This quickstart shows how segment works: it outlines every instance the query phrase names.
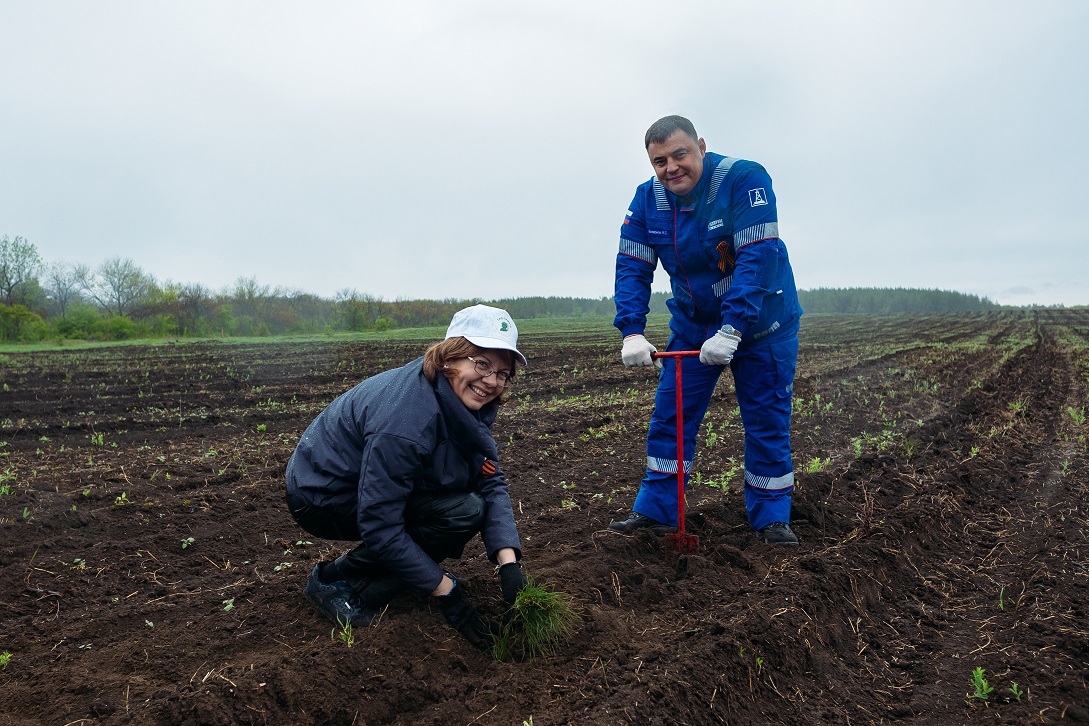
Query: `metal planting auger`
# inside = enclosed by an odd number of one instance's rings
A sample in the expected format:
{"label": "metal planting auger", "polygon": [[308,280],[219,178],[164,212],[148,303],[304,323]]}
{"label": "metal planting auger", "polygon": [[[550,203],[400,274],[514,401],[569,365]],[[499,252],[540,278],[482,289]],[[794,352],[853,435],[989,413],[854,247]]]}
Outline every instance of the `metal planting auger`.
{"label": "metal planting auger", "polygon": [[695,553],[699,551],[699,540],[697,536],[687,534],[685,530],[685,480],[684,457],[683,406],[681,358],[699,356],[700,350],[656,352],[652,354],[654,358],[674,358],[676,365],[676,427],[677,449],[677,532],[666,536],[667,542],[672,550],[679,553]]}

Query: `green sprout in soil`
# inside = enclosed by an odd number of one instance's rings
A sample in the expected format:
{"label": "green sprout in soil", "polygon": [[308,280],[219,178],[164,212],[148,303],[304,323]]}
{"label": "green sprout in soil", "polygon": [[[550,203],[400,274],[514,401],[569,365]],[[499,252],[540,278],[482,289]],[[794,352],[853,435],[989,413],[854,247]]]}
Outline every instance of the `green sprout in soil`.
{"label": "green sprout in soil", "polygon": [[185,538],[180,541],[181,545],[181,549],[185,549],[194,544],[195,544],[195,538],[191,536],[186,538]]}
{"label": "green sprout in soil", "polygon": [[529,658],[553,654],[557,646],[572,633],[581,616],[572,604],[570,595],[529,579],[526,586],[518,593],[514,605],[510,608],[502,630],[493,641],[492,653],[494,658],[501,661],[513,658]]}
{"label": "green sprout in soil", "polygon": [[1075,409],[1072,405],[1067,407],[1067,412],[1073,421],[1078,425],[1084,425],[1086,418],[1084,406],[1079,409]]}
{"label": "green sprout in soil", "polygon": [[1020,689],[1017,683],[1013,682],[1008,690],[1013,694],[1017,702],[1020,702],[1023,694],[1024,696],[1024,690]]}
{"label": "green sprout in soil", "polygon": [[984,700],[988,700],[990,694],[994,689],[988,682],[985,677],[985,670],[981,667],[977,667],[972,671],[971,684],[974,690],[970,697]]}
{"label": "green sprout in soil", "polygon": [[351,622],[347,619],[341,620],[338,615],[337,622],[339,627],[334,627],[331,632],[331,639],[339,639],[344,642],[347,648],[351,648],[355,644],[355,639]]}
{"label": "green sprout in soil", "polygon": [[5,650],[3,653],[0,653],[0,669],[5,670],[13,655],[8,651]]}
{"label": "green sprout in soil", "polygon": [[223,605],[224,605],[223,610],[228,612],[234,609],[234,598],[230,598],[222,601]]}

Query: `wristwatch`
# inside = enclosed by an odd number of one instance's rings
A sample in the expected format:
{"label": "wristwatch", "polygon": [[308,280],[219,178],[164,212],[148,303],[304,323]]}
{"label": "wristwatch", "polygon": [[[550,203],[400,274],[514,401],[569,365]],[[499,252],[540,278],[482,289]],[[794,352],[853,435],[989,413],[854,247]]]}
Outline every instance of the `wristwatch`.
{"label": "wristwatch", "polygon": [[726,335],[731,335],[740,338],[742,337],[742,332],[728,324],[724,324],[719,331]]}

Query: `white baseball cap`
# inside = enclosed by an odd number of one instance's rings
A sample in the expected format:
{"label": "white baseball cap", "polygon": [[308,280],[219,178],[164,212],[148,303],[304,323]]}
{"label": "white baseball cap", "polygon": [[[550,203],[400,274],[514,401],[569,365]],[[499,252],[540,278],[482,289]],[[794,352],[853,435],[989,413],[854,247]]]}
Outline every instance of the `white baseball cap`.
{"label": "white baseball cap", "polygon": [[481,304],[477,304],[459,311],[454,315],[446,333],[446,339],[460,336],[479,347],[487,349],[500,349],[512,351],[523,365],[528,365],[527,359],[516,347],[518,335],[517,327],[507,312],[502,309]]}

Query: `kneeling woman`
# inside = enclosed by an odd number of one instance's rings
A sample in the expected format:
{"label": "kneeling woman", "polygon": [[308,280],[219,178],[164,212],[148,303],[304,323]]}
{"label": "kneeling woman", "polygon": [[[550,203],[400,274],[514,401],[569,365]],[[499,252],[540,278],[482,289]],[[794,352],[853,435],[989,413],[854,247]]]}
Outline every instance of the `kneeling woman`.
{"label": "kneeling woman", "polygon": [[316,565],[305,587],[306,596],[330,621],[366,626],[395,593],[405,587],[433,596],[447,621],[476,646],[486,647],[491,625],[476,612],[456,578],[437,564],[445,559],[460,558],[466,544],[479,532],[490,560],[497,565],[503,595],[509,605],[526,582],[520,566],[521,549],[505,478],[497,463],[497,451],[490,428],[524,357],[517,349],[517,328],[505,310],[477,304],[454,314],[444,341],[432,345],[420,359],[369,378],[334,400],[306,429],[286,468],[287,504],[298,525],[315,537],[362,542],[338,559]]}

